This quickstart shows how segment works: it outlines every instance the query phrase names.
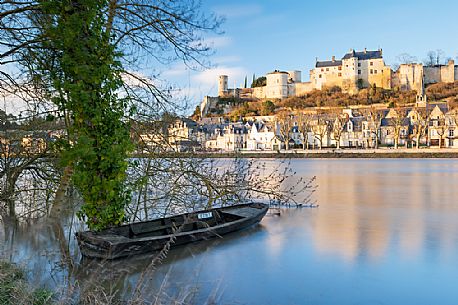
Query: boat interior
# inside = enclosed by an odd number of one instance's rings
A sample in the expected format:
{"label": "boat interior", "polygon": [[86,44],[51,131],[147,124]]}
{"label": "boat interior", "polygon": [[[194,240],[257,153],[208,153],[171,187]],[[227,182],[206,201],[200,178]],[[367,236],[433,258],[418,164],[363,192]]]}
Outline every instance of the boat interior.
{"label": "boat interior", "polygon": [[[186,232],[209,228],[225,223],[235,221],[244,218],[245,216],[231,211],[213,210],[212,212],[202,213],[194,213],[179,215],[171,217],[149,221],[136,223],[125,225],[115,228],[109,229],[100,233],[104,234],[117,235],[131,239],[167,235],[172,234],[177,231],[182,232]],[[199,218],[199,214],[204,216]]]}

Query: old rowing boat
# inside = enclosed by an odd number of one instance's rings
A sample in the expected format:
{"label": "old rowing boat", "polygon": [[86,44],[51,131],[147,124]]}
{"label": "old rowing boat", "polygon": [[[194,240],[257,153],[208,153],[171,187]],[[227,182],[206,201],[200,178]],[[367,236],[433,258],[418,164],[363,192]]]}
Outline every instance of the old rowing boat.
{"label": "old rowing boat", "polygon": [[158,251],[162,250],[166,244],[173,240],[170,245],[175,246],[215,237],[246,228],[260,222],[267,212],[268,206],[261,203],[250,203],[206,210],[192,213],[188,213],[165,218],[142,222],[133,223],[112,228],[97,232],[87,231],[76,233],[76,237],[83,256],[107,259],[113,259]]}

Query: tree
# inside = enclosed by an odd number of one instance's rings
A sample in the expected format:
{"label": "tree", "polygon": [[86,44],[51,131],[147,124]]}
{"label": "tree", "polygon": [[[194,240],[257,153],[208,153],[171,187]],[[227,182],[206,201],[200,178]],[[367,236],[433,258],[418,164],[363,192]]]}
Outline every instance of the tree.
{"label": "tree", "polygon": [[285,144],[285,149],[289,151],[289,146],[290,134],[293,127],[294,126],[293,117],[290,113],[286,112],[280,112],[276,117],[277,132],[281,135],[284,140]]}
{"label": "tree", "polygon": [[417,58],[416,57],[411,55],[407,53],[401,53],[395,58],[402,64],[411,64],[416,62],[417,60]]}
{"label": "tree", "polygon": [[426,59],[424,60],[424,64],[428,66],[432,66],[435,65],[436,59],[436,53],[433,51],[428,51]]}
{"label": "tree", "polygon": [[399,145],[399,143],[401,136],[401,131],[402,131],[405,124],[405,112],[404,110],[400,108],[395,108],[397,109],[393,109],[393,114],[392,118],[391,118],[394,130],[394,141],[395,147],[393,148],[397,149]]}
{"label": "tree", "polygon": [[442,143],[443,143],[447,133],[448,127],[447,129],[446,121],[444,117],[438,118],[436,126],[434,126],[434,130],[435,129],[437,134],[439,137],[439,148],[441,148],[443,147]]}
{"label": "tree", "polygon": [[274,114],[274,112],[276,108],[275,104],[271,101],[269,100],[264,102],[263,101],[261,111],[261,115],[266,116]]}
{"label": "tree", "polygon": [[365,111],[364,114],[368,121],[367,121],[370,140],[371,144],[367,146],[375,147],[373,148],[378,149],[378,144],[380,137],[380,129],[382,120],[384,116],[382,110],[379,110],[373,107],[371,107]]}
{"label": "tree", "polygon": [[266,79],[267,81],[266,77],[262,76],[254,80],[251,86],[252,88],[265,86],[266,84]]}
{"label": "tree", "polygon": [[140,55],[147,55],[159,62],[181,59],[187,63],[200,62],[198,56],[208,53],[209,49],[199,36],[200,31],[215,31],[220,21],[212,17],[202,16],[194,0],[149,2],[140,0],[127,2],[116,0],[48,0],[20,2],[7,1],[0,3],[0,63],[14,65],[23,73],[19,77],[1,72],[0,84],[4,87],[30,85],[29,95],[41,93],[39,98],[57,108],[66,118],[69,140],[62,148],[63,158],[69,166],[75,167],[73,180],[83,196],[85,202],[79,215],[84,218],[91,229],[99,229],[119,224],[125,220],[125,206],[131,197],[126,183],[127,157],[131,147],[128,121],[126,116],[135,114],[142,115],[151,108],[158,113],[165,108],[168,93],[155,86],[149,79],[131,71],[137,66]]}
{"label": "tree", "polygon": [[428,129],[429,121],[429,116],[428,112],[426,108],[421,108],[417,107],[413,109],[414,114],[411,118],[412,126],[413,126],[412,131],[412,135],[415,140],[416,148],[417,149],[419,149],[420,142],[422,137],[426,135]]}
{"label": "tree", "polygon": [[319,149],[321,150],[323,146],[323,142],[325,138],[328,134],[330,130],[330,122],[326,113],[324,112],[318,112],[316,115],[315,119],[311,125],[311,129],[313,133],[315,139],[318,140],[319,144]]}
{"label": "tree", "polygon": [[441,64],[441,60],[444,58],[445,54],[443,50],[439,49],[435,50],[437,51],[428,51],[426,59],[424,61],[425,65],[430,66],[438,65]]}
{"label": "tree", "polygon": [[247,88],[247,76],[245,76],[244,83],[244,88]]}
{"label": "tree", "polygon": [[312,115],[304,113],[300,113],[296,118],[298,129],[302,136],[303,148],[304,150],[309,148],[308,138],[311,127]]}
{"label": "tree", "polygon": [[340,144],[343,131],[344,133],[345,127],[346,125],[349,120],[349,118],[348,114],[345,114],[341,113],[340,109],[338,109],[332,114],[332,118],[335,119],[331,122],[332,126],[332,138],[336,141],[336,145],[337,149],[340,149]]}

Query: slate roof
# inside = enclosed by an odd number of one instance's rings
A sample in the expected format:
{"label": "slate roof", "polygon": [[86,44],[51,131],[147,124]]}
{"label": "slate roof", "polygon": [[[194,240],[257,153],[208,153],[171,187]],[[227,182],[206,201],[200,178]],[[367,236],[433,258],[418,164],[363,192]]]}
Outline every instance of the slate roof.
{"label": "slate roof", "polygon": [[378,59],[383,58],[382,55],[382,51],[380,50],[376,50],[378,51],[369,51],[363,52],[365,51],[357,52],[353,51],[353,52],[348,53],[341,59],[349,59],[357,56],[358,60],[361,60]]}
{"label": "slate roof", "polygon": [[[351,121],[351,122],[353,126],[353,132],[361,132],[362,130],[362,123],[364,120],[364,118],[362,117],[352,117],[354,118],[349,118],[349,121]],[[347,129],[348,127],[348,121],[346,124],[345,122],[344,128]]]}
{"label": "slate roof", "polygon": [[439,108],[444,114],[449,111],[449,109],[447,103],[437,103],[431,102],[433,103],[428,103],[428,110],[431,111],[436,107],[434,106],[438,106]]}
{"label": "slate roof", "polygon": [[335,60],[333,61],[317,61],[316,64],[316,68],[327,67],[341,66],[342,65],[342,61],[340,60]]}
{"label": "slate roof", "polygon": [[[395,126],[395,119],[391,118],[385,118],[381,120],[381,125],[382,127],[389,126]],[[402,121],[401,125],[404,126],[409,126],[410,124],[410,119],[408,118],[403,118]]]}

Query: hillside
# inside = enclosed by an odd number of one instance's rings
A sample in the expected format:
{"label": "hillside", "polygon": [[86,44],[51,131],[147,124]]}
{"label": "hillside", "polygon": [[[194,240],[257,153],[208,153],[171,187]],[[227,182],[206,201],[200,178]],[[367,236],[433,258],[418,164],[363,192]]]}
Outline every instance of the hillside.
{"label": "hillside", "polygon": [[[255,100],[247,101],[240,99],[231,99],[232,110],[227,115],[235,119],[241,116],[270,115],[274,114],[276,109],[283,108],[288,108],[294,110],[299,110],[311,107],[343,107],[359,105],[367,105],[383,103],[390,107],[398,106],[415,103],[417,93],[414,91],[401,91],[396,88],[392,90],[387,90],[379,88],[373,88],[363,89],[354,95],[342,92],[339,86],[322,90],[315,90],[301,97],[292,97],[281,100]],[[458,82],[453,83],[442,83],[430,85],[426,89],[426,94],[430,102],[447,100],[451,108],[458,108]]]}

